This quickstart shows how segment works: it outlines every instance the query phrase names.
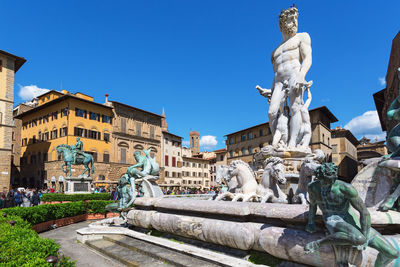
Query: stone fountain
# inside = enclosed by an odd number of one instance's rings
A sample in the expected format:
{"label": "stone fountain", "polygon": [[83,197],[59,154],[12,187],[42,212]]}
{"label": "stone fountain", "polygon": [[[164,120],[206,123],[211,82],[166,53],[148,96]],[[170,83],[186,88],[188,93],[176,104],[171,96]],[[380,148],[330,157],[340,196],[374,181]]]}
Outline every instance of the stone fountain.
{"label": "stone fountain", "polygon": [[[308,33],[297,33],[298,10],[293,5],[279,14],[279,24],[283,38],[282,43],[273,51],[272,60],[275,74],[271,90],[256,87],[260,94],[266,97],[270,105],[268,113],[273,139],[272,145],[264,147],[255,157],[256,171],[243,161],[234,161],[228,166],[221,167],[218,171],[217,178],[229,185],[225,193],[216,197],[206,196],[202,198],[156,196],[135,198],[126,187],[134,188],[134,180],[141,177],[146,180],[146,176],[129,168],[125,180],[121,182],[121,205],[114,205],[112,209],[126,212],[123,217],[133,230],[123,227],[116,227],[116,218],[107,219],[77,231],[79,240],[86,242],[118,233],[122,235],[145,239],[136,232],[141,229],[150,229],[180,237],[243,251],[257,251],[267,253],[285,261],[314,266],[347,266],[351,264],[360,266],[395,266],[399,265],[400,215],[395,204],[400,190],[396,178],[399,172],[397,153],[399,144],[393,144],[393,154],[389,158],[365,167],[350,185],[337,179],[337,165],[325,162],[325,157],[321,151],[311,151],[308,147],[311,135],[311,127],[308,109],[311,99],[311,81],[306,81],[305,77],[311,65],[311,41]],[[299,178],[298,186],[292,189],[295,194],[293,198],[288,197],[288,189],[284,185],[289,177]],[[240,261],[233,263],[227,259],[218,261],[223,266],[248,266]],[[188,254],[199,257],[194,248]],[[393,117],[398,120],[400,114],[395,107],[396,113]],[[134,208],[129,207],[134,202]],[[393,143],[398,139],[392,138]]]}

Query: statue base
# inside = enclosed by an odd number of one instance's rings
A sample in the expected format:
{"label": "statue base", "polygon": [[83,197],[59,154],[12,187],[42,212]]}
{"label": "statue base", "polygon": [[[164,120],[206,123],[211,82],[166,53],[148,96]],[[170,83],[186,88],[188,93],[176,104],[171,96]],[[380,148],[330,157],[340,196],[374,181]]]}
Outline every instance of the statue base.
{"label": "statue base", "polygon": [[66,183],[65,194],[90,193],[91,193],[91,187],[93,179],[92,178],[85,175],[86,176],[70,177],[66,177],[65,179]]}

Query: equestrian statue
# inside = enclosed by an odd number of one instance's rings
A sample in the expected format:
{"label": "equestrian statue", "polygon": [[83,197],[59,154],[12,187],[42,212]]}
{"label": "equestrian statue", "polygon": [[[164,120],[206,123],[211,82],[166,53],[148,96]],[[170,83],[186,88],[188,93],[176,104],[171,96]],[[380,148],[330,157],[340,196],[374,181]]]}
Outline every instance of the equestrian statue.
{"label": "equestrian statue", "polygon": [[[59,156],[62,152],[64,163],[61,164],[61,168],[67,175],[69,178],[71,175],[71,165],[84,165],[85,169],[82,173],[81,176],[87,172],[88,176],[94,173],[94,164],[93,155],[83,152],[83,143],[78,136],[77,139],[76,137],[77,143],[72,146],[65,144],[57,145],[56,149]],[[64,166],[68,167],[65,170]],[[90,163],[90,168],[89,166]]]}

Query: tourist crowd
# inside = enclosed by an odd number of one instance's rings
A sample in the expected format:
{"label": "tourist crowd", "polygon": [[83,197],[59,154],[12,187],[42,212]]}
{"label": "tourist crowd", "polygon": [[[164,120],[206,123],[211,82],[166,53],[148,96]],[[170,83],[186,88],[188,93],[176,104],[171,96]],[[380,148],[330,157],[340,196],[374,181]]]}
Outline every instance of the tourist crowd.
{"label": "tourist crowd", "polygon": [[0,193],[0,209],[3,208],[7,208],[19,206],[21,207],[25,207],[36,206],[40,204],[40,198],[43,192],[35,189],[31,189],[29,188],[27,189],[12,189],[7,192],[4,192]]}

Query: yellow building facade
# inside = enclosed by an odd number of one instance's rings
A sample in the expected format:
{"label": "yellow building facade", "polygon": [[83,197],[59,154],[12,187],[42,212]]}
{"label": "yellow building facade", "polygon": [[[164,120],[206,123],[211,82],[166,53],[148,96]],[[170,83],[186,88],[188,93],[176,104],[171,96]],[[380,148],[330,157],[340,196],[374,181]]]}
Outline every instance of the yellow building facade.
{"label": "yellow building facade", "polygon": [[109,162],[110,160],[112,121],[113,112],[111,107],[94,102],[92,97],[86,95],[81,93],[72,94],[64,90],[59,92],[52,90],[38,97],[37,107],[16,116],[16,119],[22,120],[21,137],[21,176],[24,180],[19,183],[32,187],[42,187],[45,182],[55,182],[51,179],[56,178],[47,173],[44,167],[44,162],[56,161],[61,159],[56,150],[56,147],[61,144],[75,145],[78,136],[84,144],[83,150],[93,155],[95,162]]}

